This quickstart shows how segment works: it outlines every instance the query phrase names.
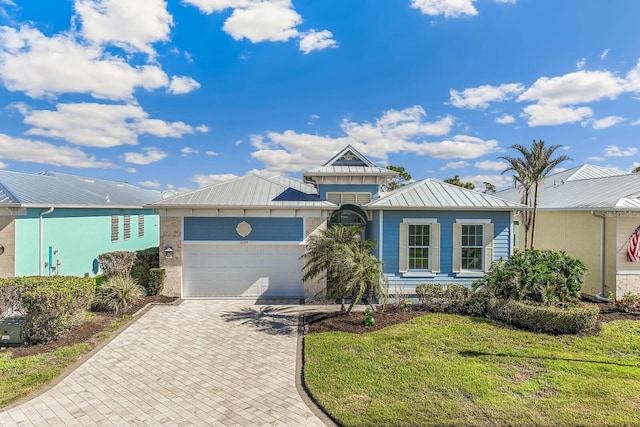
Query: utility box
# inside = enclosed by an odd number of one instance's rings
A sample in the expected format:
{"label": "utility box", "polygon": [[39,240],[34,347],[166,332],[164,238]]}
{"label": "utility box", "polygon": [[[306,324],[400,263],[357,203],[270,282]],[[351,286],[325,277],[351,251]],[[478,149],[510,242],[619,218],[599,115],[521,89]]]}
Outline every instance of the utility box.
{"label": "utility box", "polygon": [[19,346],[23,345],[25,337],[24,334],[24,327],[27,319],[23,317],[8,317],[6,318],[0,319],[0,346]]}

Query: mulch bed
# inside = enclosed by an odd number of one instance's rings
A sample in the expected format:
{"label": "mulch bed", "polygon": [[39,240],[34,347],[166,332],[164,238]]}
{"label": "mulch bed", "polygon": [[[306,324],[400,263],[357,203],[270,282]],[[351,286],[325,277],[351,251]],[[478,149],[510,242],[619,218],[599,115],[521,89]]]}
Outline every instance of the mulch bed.
{"label": "mulch bed", "polygon": [[120,319],[126,315],[132,315],[149,303],[168,304],[175,302],[176,298],[159,295],[141,298],[126,309],[117,313],[96,312],[93,320],[84,321],[70,332],[51,342],[29,346],[15,347],[4,347],[0,348],[0,354],[6,352],[10,352],[13,358],[28,356],[49,352],[61,347],[68,346],[83,342],[88,342],[93,349],[101,340],[100,333],[110,329],[110,325],[112,321]]}
{"label": "mulch bed", "polygon": [[[368,327],[364,326],[364,316],[362,312],[352,312],[349,316],[339,312],[328,312],[314,313],[305,317],[305,332],[309,333],[322,332],[344,332],[362,334],[376,331],[389,326],[405,322],[415,317],[422,316],[430,313],[416,308],[410,312],[406,312],[399,308],[392,307],[388,307],[384,312],[376,312],[374,315],[376,325]],[[640,321],[640,315],[636,314],[629,314],[614,310],[609,304],[601,302],[597,302],[600,309],[600,314],[596,328],[592,331],[582,334],[583,335],[589,335],[599,332],[601,323],[617,320],[633,320]]]}

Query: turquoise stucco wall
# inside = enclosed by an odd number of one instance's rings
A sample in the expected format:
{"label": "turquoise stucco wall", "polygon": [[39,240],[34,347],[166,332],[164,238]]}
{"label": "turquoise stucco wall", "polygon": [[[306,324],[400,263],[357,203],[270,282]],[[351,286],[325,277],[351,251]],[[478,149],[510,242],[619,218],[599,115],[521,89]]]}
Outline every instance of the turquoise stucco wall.
{"label": "turquoise stucco wall", "polygon": [[[43,275],[53,274],[81,276],[87,273],[93,276],[97,273],[97,256],[101,253],[120,250],[136,250],[159,245],[159,218],[151,210],[99,209],[56,209],[51,214],[43,216],[43,259],[48,262],[48,246],[58,250],[52,257],[52,265],[56,266],[58,258],[61,262],[59,270],[49,272],[49,268],[43,268]],[[15,276],[39,275],[39,214],[47,209],[28,209],[26,215],[16,217],[16,255]],[[111,242],[111,215],[119,215],[119,237],[117,241]],[[131,237],[125,241],[123,219],[124,215],[131,215]],[[144,237],[138,237],[138,214],[144,214]]]}

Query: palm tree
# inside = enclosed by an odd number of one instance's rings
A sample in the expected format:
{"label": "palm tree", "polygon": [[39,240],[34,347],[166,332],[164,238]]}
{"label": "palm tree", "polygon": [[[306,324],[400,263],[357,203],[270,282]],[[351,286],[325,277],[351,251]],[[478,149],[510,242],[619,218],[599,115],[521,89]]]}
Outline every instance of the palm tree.
{"label": "palm tree", "polygon": [[[552,159],[554,152],[562,145],[545,146],[544,140],[533,141],[530,150],[520,144],[516,144],[510,147],[520,152],[521,156],[517,158],[506,156],[499,157],[510,164],[503,172],[513,171],[515,174],[514,178],[523,188],[521,203],[534,207],[532,212],[523,212],[523,223],[525,231],[525,248],[533,249],[535,245],[535,226],[538,206],[539,190],[540,184],[545,177],[557,166],[561,163],[572,159],[564,154]],[[529,229],[531,234],[531,238],[530,243],[528,240]]]}
{"label": "palm tree", "polygon": [[[387,296],[381,286],[387,280],[382,271],[382,263],[376,259],[372,252],[374,241],[361,241],[361,228],[357,226],[346,226],[338,225],[325,230],[310,238],[304,257],[305,261],[303,281],[326,276],[327,284],[327,295],[331,298],[340,298],[342,311],[349,315],[353,306],[359,302],[364,294],[368,292],[372,295]],[[349,307],[345,311],[345,303],[348,296],[352,298]]]}

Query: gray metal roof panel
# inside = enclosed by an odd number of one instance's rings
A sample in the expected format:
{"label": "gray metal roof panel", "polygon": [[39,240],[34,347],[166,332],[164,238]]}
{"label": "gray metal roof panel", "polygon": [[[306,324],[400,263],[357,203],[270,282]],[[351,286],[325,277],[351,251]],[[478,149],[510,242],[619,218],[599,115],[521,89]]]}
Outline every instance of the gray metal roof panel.
{"label": "gray metal roof panel", "polygon": [[304,176],[325,175],[343,175],[360,176],[365,175],[388,176],[392,177],[399,173],[385,168],[373,166],[361,167],[363,166],[323,166],[310,170],[312,171],[305,172]]}
{"label": "gray metal roof panel", "polygon": [[[611,209],[624,207],[635,210],[640,203],[640,174],[624,174],[615,176],[557,182],[553,185],[544,186],[539,190],[538,209]],[[495,194],[508,200],[520,200],[520,189],[509,189]]]}
{"label": "gray metal roof panel", "polygon": [[0,171],[0,184],[2,188],[0,199],[0,203],[17,203],[30,206],[67,206],[98,207],[102,206],[135,207],[140,207],[161,198],[161,193],[157,191],[144,189],[125,183],[52,172],[33,174],[5,171]]}
{"label": "gray metal roof panel", "polygon": [[382,198],[371,202],[366,206],[372,208],[422,208],[445,209],[492,209],[509,210],[522,208],[522,205],[493,196],[431,179],[415,182],[389,193]]}
{"label": "gray metal roof panel", "polygon": [[[306,207],[336,208],[334,204],[299,189],[310,190],[310,186],[301,182],[293,183],[294,179],[270,179],[254,174],[238,178],[220,183],[184,194],[179,194],[153,203],[152,207],[184,207],[188,206],[215,207]],[[284,182],[295,185],[285,185]]]}

